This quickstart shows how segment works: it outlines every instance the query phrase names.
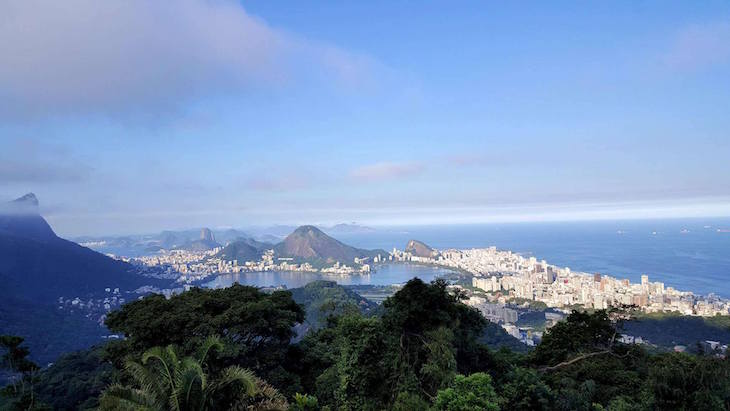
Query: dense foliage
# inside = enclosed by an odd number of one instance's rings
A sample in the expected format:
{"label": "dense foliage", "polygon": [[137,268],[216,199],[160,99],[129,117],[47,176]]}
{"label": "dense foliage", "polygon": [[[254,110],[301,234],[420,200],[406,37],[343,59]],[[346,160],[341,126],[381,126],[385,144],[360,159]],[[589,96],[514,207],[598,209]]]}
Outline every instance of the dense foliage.
{"label": "dense foliage", "polygon": [[142,355],[141,362],[129,358],[125,364],[125,370],[135,382],[130,386],[114,384],[105,389],[100,398],[99,410],[153,410],[197,411],[230,409],[244,409],[250,406],[271,409],[287,409],[288,405],[285,398],[275,390],[260,380],[249,370],[236,366],[231,366],[218,370],[208,364],[208,358],[224,347],[218,336],[211,336],[201,343],[194,355],[181,358],[178,347],[171,345],[151,348]]}
{"label": "dense foliage", "polygon": [[98,404],[98,395],[105,388],[119,379],[120,371],[109,361],[105,357],[105,351],[103,347],[95,347],[88,350],[70,353],[62,357],[52,366],[40,374],[37,384],[39,398],[49,404],[53,404],[54,409],[61,410],[84,410],[96,408]]}
{"label": "dense foliage", "polygon": [[339,316],[348,313],[352,314],[360,312],[365,315],[369,315],[377,309],[378,305],[362,297],[353,291],[338,285],[332,281],[314,281],[301,288],[296,288],[291,290],[292,298],[305,309],[305,318],[304,325],[305,330],[318,329],[325,325],[328,317],[333,316]]}
{"label": "dense foliage", "polygon": [[48,409],[46,405],[40,402],[37,397],[35,386],[37,379],[38,366],[28,359],[29,351],[27,347],[23,345],[24,339],[20,337],[7,335],[0,335],[0,372],[10,373],[10,384],[0,389],[0,409],[13,410],[43,410]]}
{"label": "dense foliage", "polygon": [[226,345],[218,359],[220,366],[235,365],[250,369],[258,376],[275,385],[287,387],[286,394],[293,394],[298,388],[298,377],[287,369],[289,362],[290,341],[295,336],[294,325],[304,321],[304,311],[292,298],[289,291],[277,291],[267,294],[254,287],[242,286],[237,284],[229,288],[212,290],[194,289],[168,299],[160,295],[155,295],[127,304],[120,310],[109,315],[107,325],[112,331],[123,333],[127,338],[107,349],[116,365],[121,368],[124,358],[129,355],[141,356],[145,350],[157,346],[177,345],[184,356],[192,354],[207,337],[218,334]]}
{"label": "dense foliage", "polygon": [[639,313],[634,320],[625,323],[623,329],[626,334],[640,336],[653,345],[670,348],[676,345],[683,345],[690,351],[697,352],[697,342],[706,340],[719,341],[730,341],[730,317],[724,316],[705,317],[683,316],[677,313],[654,313],[648,314]]}
{"label": "dense foliage", "polygon": [[[242,409],[280,409],[287,403],[290,410],[669,410],[722,410],[730,408],[730,361],[714,355],[650,352],[639,346],[619,343],[622,317],[610,311],[574,312],[547,331],[540,345],[528,353],[490,348],[482,342],[489,324],[477,311],[461,303],[461,295],[450,290],[442,280],[428,284],[414,278],[376,310],[379,315],[365,315],[350,299],[355,297],[325,283],[308,290],[295,292],[300,301],[308,301],[309,307],[298,306],[290,292],[263,293],[254,288],[237,285],[225,290],[193,290],[168,299],[156,295],[128,304],[109,318],[109,328],[126,335],[125,340],[64,358],[35,380],[39,397],[58,409],[72,409],[95,405],[106,386],[140,391],[155,385],[151,381],[162,381],[167,393],[176,391],[176,380],[162,377],[144,383],[140,372],[158,373],[151,352],[172,362],[182,378],[187,377],[195,395],[204,393],[202,381],[217,382],[230,370],[250,370],[248,376],[257,380],[259,393],[275,396],[278,406],[249,400]],[[313,306],[319,307],[318,323],[300,340],[295,339],[294,325],[303,322]],[[207,392],[203,408],[225,408],[233,404],[231,394]],[[220,335],[220,343],[205,361],[194,360],[213,335]],[[241,381],[233,397],[253,399],[251,385]],[[68,382],[69,399],[56,401],[52,395],[63,396],[64,381]],[[169,394],[165,405],[153,409],[169,409]]]}

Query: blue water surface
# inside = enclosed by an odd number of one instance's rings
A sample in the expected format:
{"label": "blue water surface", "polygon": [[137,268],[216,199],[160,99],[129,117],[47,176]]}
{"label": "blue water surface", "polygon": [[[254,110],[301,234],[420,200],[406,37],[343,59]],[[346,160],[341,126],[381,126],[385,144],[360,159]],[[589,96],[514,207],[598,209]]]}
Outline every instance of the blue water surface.
{"label": "blue water surface", "polygon": [[639,282],[641,274],[648,274],[651,281],[661,281],[669,286],[702,294],[715,293],[730,299],[730,218],[718,219],[646,220],[543,223],[398,227],[377,227],[374,232],[334,235],[341,241],[361,248],[380,248],[390,251],[394,246],[402,250],[409,239],[418,239],[436,248],[465,248],[493,246],[546,260],[550,263],[577,271],[606,274]]}
{"label": "blue water surface", "polygon": [[285,286],[289,288],[301,287],[313,281],[322,280],[334,281],[342,285],[386,285],[401,284],[415,277],[420,278],[428,283],[440,275],[450,272],[449,270],[432,267],[406,264],[387,264],[378,266],[374,273],[366,275],[349,275],[343,276],[314,273],[283,271],[255,272],[220,275],[203,285],[207,287],[214,288],[227,287],[235,283],[259,287],[278,286]]}

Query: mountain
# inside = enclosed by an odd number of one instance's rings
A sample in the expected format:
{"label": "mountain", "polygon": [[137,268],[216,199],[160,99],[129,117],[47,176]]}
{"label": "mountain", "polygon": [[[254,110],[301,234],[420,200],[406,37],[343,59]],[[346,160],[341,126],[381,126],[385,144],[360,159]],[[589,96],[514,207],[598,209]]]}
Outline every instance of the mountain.
{"label": "mountain", "polygon": [[167,231],[163,231],[157,236],[157,240],[160,247],[164,249],[172,249],[181,247],[193,240],[190,236],[190,232]]}
{"label": "mountain", "polygon": [[0,235],[14,236],[41,242],[48,242],[57,239],[56,235],[48,224],[39,214],[38,209],[39,203],[36,197],[33,193],[29,193],[21,197],[0,207]]}
{"label": "mountain", "polygon": [[406,246],[405,251],[415,256],[422,257],[432,257],[435,251],[434,249],[422,242],[417,240],[410,240]]}
{"label": "mountain", "polygon": [[329,236],[316,227],[309,225],[299,227],[288,236],[280,243],[274,247],[275,252],[278,257],[292,257],[299,260],[304,260],[319,264],[339,262],[352,265],[355,258],[372,258],[379,254],[384,255],[388,254],[381,250],[368,250],[355,248],[347,245]]}
{"label": "mountain", "polygon": [[248,261],[256,261],[260,260],[262,255],[265,250],[273,248],[273,244],[265,242],[261,242],[250,238],[236,240],[225,246],[216,256],[227,261],[237,261],[240,265]]}
{"label": "mountain", "polygon": [[366,315],[373,313],[379,305],[340,285],[333,281],[320,280],[312,282],[303,287],[290,289],[293,300],[304,307],[306,314],[305,322],[297,331],[300,336],[312,329],[318,329],[324,326],[327,318],[331,315],[338,316],[348,312],[359,312]]}
{"label": "mountain", "polygon": [[261,242],[270,243],[274,244],[280,242],[286,236],[278,236],[270,234],[260,234],[262,235],[257,235],[253,237],[256,240]]}
{"label": "mountain", "polygon": [[0,209],[0,271],[16,284],[18,295],[31,300],[42,301],[63,296],[84,296],[97,292],[103,292],[105,288],[134,289],[147,283],[144,278],[134,273],[133,267],[126,263],[113,259],[72,242],[58,237],[38,211],[38,199],[32,194],[27,194]]}
{"label": "mountain", "polygon": [[81,314],[71,317],[57,308],[59,296],[66,299],[79,297],[83,302],[106,293],[105,288],[119,288],[121,295],[144,285],[160,283],[136,274],[136,270],[129,264],[113,259],[72,242],[58,237],[38,211],[38,201],[34,194],[28,194],[12,202],[0,206],[0,296],[0,334],[13,334],[26,337],[33,353],[43,360],[51,360],[63,350],[83,348],[91,340],[98,342],[104,330]]}
{"label": "mountain", "polygon": [[215,239],[212,231],[208,228],[202,228],[201,231],[200,236],[200,240],[205,241],[211,242],[215,242]]}
{"label": "mountain", "polygon": [[231,228],[232,229],[227,229],[215,232],[215,238],[218,243],[223,244],[227,244],[233,241],[243,238],[248,238],[252,236],[243,231]]}
{"label": "mountain", "polygon": [[208,228],[202,228],[200,232],[200,238],[196,240],[187,242],[183,245],[176,248],[192,251],[205,251],[222,246],[215,239],[212,231]]}
{"label": "mountain", "polygon": [[[144,234],[120,236],[91,236],[75,237],[73,241],[102,253],[108,253],[128,257],[137,257],[156,253],[162,250],[181,249],[193,251],[203,251],[212,249],[240,238],[246,238],[250,237],[247,233],[235,229],[213,230],[206,228],[201,229],[177,231],[166,231],[156,234]],[[277,237],[276,242],[282,239]]]}

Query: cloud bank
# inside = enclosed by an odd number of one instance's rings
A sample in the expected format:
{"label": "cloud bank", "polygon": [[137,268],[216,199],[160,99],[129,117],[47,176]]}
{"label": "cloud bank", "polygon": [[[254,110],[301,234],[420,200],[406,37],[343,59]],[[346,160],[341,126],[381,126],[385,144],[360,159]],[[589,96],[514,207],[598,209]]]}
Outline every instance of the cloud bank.
{"label": "cloud bank", "polygon": [[367,76],[370,59],[345,52],[333,46],[316,44],[273,28],[246,12],[240,4],[231,0],[181,0],[173,3],[150,0],[65,0],[8,0],[0,6],[0,117],[15,118],[94,112],[105,114],[144,112],[153,115],[178,108],[184,102],[210,95],[235,93],[268,85],[276,87],[299,81],[298,74],[303,71],[314,72],[320,77],[350,85]]}

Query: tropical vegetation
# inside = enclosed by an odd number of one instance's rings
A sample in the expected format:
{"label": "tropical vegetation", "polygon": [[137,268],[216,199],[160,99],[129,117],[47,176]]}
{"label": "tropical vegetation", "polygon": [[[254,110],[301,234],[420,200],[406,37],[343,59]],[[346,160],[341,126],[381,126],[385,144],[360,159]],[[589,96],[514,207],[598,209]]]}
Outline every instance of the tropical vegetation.
{"label": "tropical vegetation", "polygon": [[[375,309],[355,295],[336,291],[332,283],[313,286],[308,290],[263,292],[256,288],[237,285],[220,291],[196,289],[168,298],[153,295],[127,304],[109,316],[107,326],[126,338],[67,356],[43,372],[17,359],[28,357],[20,339],[3,339],[3,365],[16,378],[4,390],[2,404],[9,409],[42,409],[44,403],[55,409],[197,409],[396,410],[730,410],[730,361],[712,353],[696,354],[650,351],[641,346],[620,342],[624,314],[614,311],[574,312],[546,332],[541,343],[528,353],[490,346],[484,338],[491,326],[476,310],[462,303],[463,295],[439,280],[429,284],[414,278]],[[298,335],[295,328],[315,313],[316,320],[304,335]],[[297,304],[293,295],[305,295],[310,306]]]}

